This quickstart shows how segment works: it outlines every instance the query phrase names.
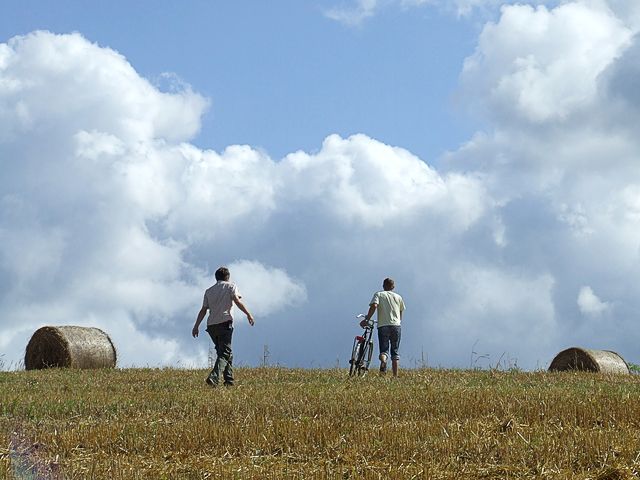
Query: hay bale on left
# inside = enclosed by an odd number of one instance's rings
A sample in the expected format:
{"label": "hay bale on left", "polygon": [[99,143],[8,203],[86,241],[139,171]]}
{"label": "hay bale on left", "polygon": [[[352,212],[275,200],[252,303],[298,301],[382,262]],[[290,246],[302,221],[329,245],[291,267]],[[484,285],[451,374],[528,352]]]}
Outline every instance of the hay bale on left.
{"label": "hay bale on left", "polygon": [[109,335],[100,329],[92,327],[68,326],[46,326],[37,330],[31,338],[26,348],[25,357],[25,366],[27,370],[61,367],[86,369],[107,368],[115,368],[117,356],[115,347]]}

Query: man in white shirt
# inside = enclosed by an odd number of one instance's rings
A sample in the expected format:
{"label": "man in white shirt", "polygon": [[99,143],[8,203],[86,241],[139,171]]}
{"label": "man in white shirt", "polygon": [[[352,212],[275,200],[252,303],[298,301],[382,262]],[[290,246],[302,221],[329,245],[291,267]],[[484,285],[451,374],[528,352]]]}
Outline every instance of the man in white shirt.
{"label": "man in white shirt", "polygon": [[400,295],[392,291],[396,287],[392,278],[386,278],[383,282],[383,291],[376,292],[371,300],[368,313],[362,323],[368,322],[377,309],[379,347],[380,370],[381,374],[386,373],[387,365],[387,360],[389,356],[389,348],[391,351],[392,369],[394,378],[398,375],[399,357],[398,353],[401,335],[401,322],[403,313],[405,309],[404,301]]}
{"label": "man in white shirt", "polygon": [[217,357],[214,367],[207,378],[205,383],[217,387],[221,371],[223,372],[224,386],[232,386],[234,382],[232,366],[233,355],[231,345],[233,330],[233,319],[231,311],[234,303],[246,315],[250,325],[254,326],[254,318],[242,302],[236,284],[229,282],[231,272],[225,267],[221,267],[215,272],[216,284],[205,291],[202,307],[198,314],[192,332],[193,338],[198,337],[199,331],[199,326],[208,310],[209,314],[206,330],[209,334],[215,346]]}

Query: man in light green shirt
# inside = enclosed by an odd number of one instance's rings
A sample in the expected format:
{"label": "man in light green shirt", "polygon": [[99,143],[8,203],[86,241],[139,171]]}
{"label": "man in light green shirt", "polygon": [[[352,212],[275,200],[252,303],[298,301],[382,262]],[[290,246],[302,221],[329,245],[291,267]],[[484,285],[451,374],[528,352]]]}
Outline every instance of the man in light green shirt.
{"label": "man in light green shirt", "polygon": [[394,377],[398,376],[399,357],[398,353],[401,335],[401,322],[403,313],[405,309],[405,305],[401,296],[393,291],[395,284],[392,278],[386,278],[383,282],[383,290],[375,293],[370,303],[369,310],[363,322],[368,322],[377,309],[379,347],[380,370],[381,374],[386,373],[389,350],[391,350],[392,369]]}

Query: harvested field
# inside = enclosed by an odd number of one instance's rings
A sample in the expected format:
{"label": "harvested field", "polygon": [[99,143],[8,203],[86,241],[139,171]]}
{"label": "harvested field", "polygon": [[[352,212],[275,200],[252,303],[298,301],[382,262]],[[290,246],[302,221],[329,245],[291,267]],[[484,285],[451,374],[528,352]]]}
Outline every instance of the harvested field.
{"label": "harvested field", "polygon": [[[364,479],[441,478],[541,478],[612,479],[636,478],[640,465],[640,376],[599,375],[582,372],[536,373],[478,371],[407,370],[399,380],[374,376],[357,379],[348,379],[344,370],[297,370],[266,368],[237,370],[237,387],[212,389],[204,385],[205,371],[155,370],[77,370],[55,369],[0,373],[0,478],[124,479],[204,478],[339,478]],[[38,473],[32,477],[20,477],[33,466]]]}

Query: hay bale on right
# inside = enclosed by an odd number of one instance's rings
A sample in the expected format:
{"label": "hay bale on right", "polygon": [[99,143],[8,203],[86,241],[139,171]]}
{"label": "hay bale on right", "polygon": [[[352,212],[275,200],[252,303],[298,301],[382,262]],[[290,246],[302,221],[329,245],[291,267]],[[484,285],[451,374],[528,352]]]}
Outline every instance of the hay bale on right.
{"label": "hay bale on right", "polygon": [[578,347],[573,347],[558,353],[551,363],[548,371],[564,371],[571,370],[586,371],[602,373],[629,374],[630,370],[628,365],[624,359],[617,353],[612,351],[587,349]]}

